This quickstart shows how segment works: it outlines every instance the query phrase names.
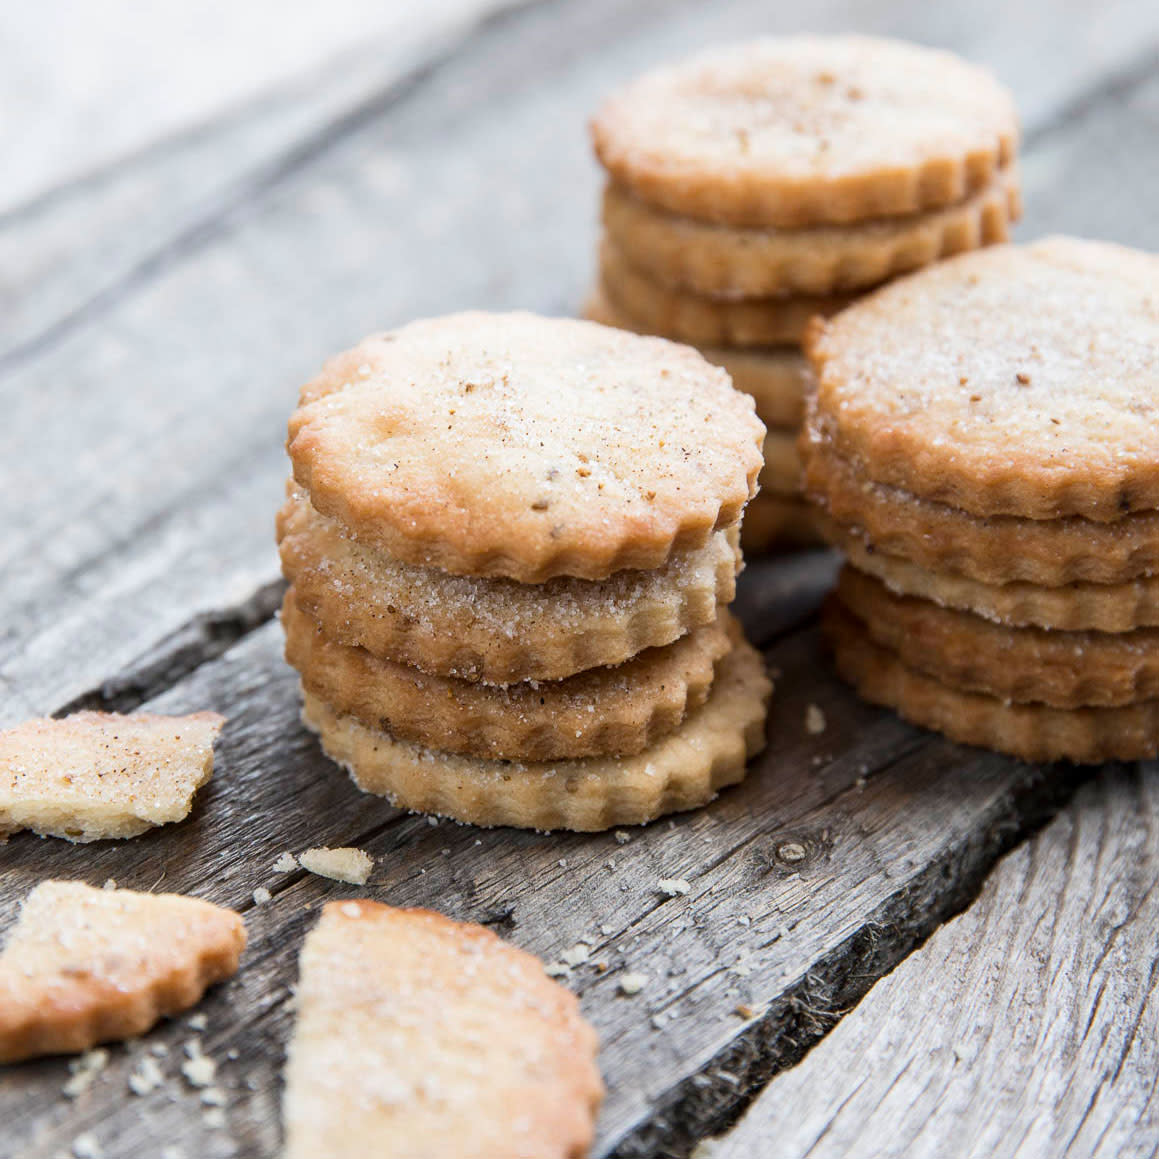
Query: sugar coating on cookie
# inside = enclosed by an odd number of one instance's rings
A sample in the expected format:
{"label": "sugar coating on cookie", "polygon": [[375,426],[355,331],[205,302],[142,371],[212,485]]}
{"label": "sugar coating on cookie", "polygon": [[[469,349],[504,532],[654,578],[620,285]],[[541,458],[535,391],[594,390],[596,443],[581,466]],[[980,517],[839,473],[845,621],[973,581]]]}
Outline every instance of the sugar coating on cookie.
{"label": "sugar coating on cookie", "polygon": [[647,822],[665,814],[706,805],[723,788],[744,778],[746,762],[764,748],[767,703],[773,690],[760,655],[744,639],[735,620],[728,625],[733,648],[719,663],[709,698],[674,731],[643,752],[626,758],[603,757],[547,762],[496,761],[448,754],[406,742],[337,713],[319,697],[305,692],[302,722],[318,734],[325,753],[348,770],[360,789],[385,796],[399,807],[446,816],[475,825],[589,831]]}
{"label": "sugar coating on cookie", "polygon": [[208,711],[179,717],[144,714],[124,715],[81,711],[63,719],[35,719],[0,732],[0,837],[24,829],[77,842],[136,836],[154,826],[179,821],[189,814],[194,793],[211,778],[213,767],[213,744],[225,718]]}
{"label": "sugar coating on cookie", "polygon": [[293,488],[278,517],[279,548],[284,572],[294,587],[297,602],[337,643],[364,647],[373,654],[432,673],[495,684],[560,680],[586,669],[623,663],[644,649],[669,644],[691,630],[715,621],[719,605],[732,602],[740,560],[735,527],[715,533],[703,547],[674,551],[662,568],[648,570],[624,569],[599,582],[561,576],[535,586],[504,578],[468,577],[403,563],[356,541],[340,524],[318,513],[299,489]]}
{"label": "sugar coating on cookie", "polygon": [[820,327],[810,338],[809,351],[818,380],[815,426],[818,434],[869,479],[982,516],[1011,515],[1043,520],[1073,515],[1110,522],[1129,512],[1159,508],[1159,257],[1101,242],[1055,237],[1023,247],[1001,246],[956,258],[889,285]]}
{"label": "sugar coating on cookie", "polygon": [[290,420],[288,446],[295,477],[318,510],[343,522],[356,537],[401,559],[460,574],[501,576],[536,584],[559,574],[599,580],[624,567],[659,567],[676,548],[703,545],[713,531],[734,523],[755,488],[763,429],[749,397],[733,390],[726,374],[689,349],[586,322],[515,314],[468,313],[423,321],[372,338],[332,361],[302,392],[301,404]]}
{"label": "sugar coating on cookie", "polygon": [[141,1035],[161,1018],[193,1006],[209,986],[235,974],[246,939],[243,921],[235,911],[182,895],[141,893],[120,889],[97,889],[77,881],[46,881],[30,892],[0,954],[0,1063],[47,1054],[81,1052],[98,1043]]}
{"label": "sugar coating on cookie", "polygon": [[1011,96],[989,73],[948,53],[901,42],[854,36],[767,39],[709,50],[682,62],[647,73],[611,97],[593,120],[592,133],[597,156],[616,181],[650,204],[693,217],[735,225],[790,228],[912,213],[960,201],[985,183],[1016,151],[1019,126]]}
{"label": "sugar coating on cookie", "polygon": [[456,922],[431,911],[395,909],[368,900],[328,903],[301,952],[296,1023],[288,1054],[284,1108],[287,1159],[360,1159],[383,1148],[409,1159],[443,1159],[448,1156],[517,1156],[521,1159],[573,1159],[587,1153],[604,1089],[596,1065],[597,1035],[582,1017],[575,996],[548,977],[538,959],[506,943],[481,926]]}

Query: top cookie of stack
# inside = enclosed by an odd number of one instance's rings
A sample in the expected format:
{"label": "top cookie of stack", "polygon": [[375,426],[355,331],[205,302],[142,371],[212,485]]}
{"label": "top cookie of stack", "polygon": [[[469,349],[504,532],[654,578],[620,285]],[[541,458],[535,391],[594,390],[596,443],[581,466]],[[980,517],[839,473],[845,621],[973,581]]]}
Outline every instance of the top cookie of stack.
{"label": "top cookie of stack", "polygon": [[768,686],[760,662],[724,609],[735,591],[737,525],[760,468],[762,427],[749,400],[693,350],[583,322],[473,313],[415,323],[368,340],[334,360],[304,389],[288,430],[294,481],[279,519],[280,552],[290,587],[283,611],[288,658],[303,676],[306,721],[362,787],[411,808],[478,823],[590,829],[637,822],[699,804],[742,775],[745,759],[761,745]]}
{"label": "top cookie of stack", "polygon": [[761,491],[746,522],[746,546],[761,523],[769,539],[779,526],[789,540],[811,537],[798,494],[800,469],[795,447],[808,374],[798,346],[811,316],[832,314],[871,286],[952,254],[1006,239],[1019,210],[1016,115],[1010,95],[988,74],[946,53],[897,42],[857,37],[768,39],[711,51],[645,75],[608,100],[591,125],[596,153],[611,178],[604,195],[599,289],[587,306],[588,317],[697,345],[757,399],[757,411],[770,428]]}
{"label": "top cookie of stack", "polygon": [[807,490],[827,511],[829,537],[850,556],[827,617],[839,667],[867,697],[952,737],[1034,759],[1137,759],[1159,755],[1159,257],[1104,243],[1053,238],[1024,247],[1003,246],[957,258],[886,287],[811,333],[809,347],[818,385],[801,442]]}

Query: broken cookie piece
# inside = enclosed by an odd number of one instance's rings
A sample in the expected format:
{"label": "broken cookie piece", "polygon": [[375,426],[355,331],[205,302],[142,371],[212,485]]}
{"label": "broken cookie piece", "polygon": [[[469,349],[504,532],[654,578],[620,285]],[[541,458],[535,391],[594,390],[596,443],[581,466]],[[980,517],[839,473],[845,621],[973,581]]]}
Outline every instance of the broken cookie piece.
{"label": "broken cookie piece", "polygon": [[161,1018],[194,1006],[209,986],[235,974],[246,939],[243,921],[236,912],[191,897],[94,888],[77,881],[47,881],[30,892],[0,954],[0,1064],[42,1055],[84,1051],[98,1043],[141,1035]]}
{"label": "broken cookie piece", "polygon": [[195,792],[211,778],[213,770],[213,743],[225,721],[217,713],[203,712],[185,716],[123,715],[86,711],[61,719],[35,719],[0,732],[0,840],[23,829],[76,842],[137,836],[154,826],[182,820],[189,814]]}
{"label": "broken cookie piece", "polygon": [[450,1155],[478,1159],[577,1159],[588,1151],[603,1087],[595,1064],[596,1034],[580,1015],[575,996],[546,977],[540,961],[479,926],[455,922],[429,910],[396,909],[366,900],[326,904],[321,920],[307,938],[301,955],[297,1023],[289,1052],[285,1103],[286,1159],[361,1159],[389,1142],[389,1152],[413,1159],[441,1159]]}

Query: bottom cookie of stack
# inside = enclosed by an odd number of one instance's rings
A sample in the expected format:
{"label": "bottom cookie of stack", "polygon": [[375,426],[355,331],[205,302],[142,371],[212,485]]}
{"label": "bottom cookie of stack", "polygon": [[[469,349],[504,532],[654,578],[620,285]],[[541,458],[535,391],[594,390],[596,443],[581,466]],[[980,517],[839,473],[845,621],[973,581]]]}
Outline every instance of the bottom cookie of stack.
{"label": "bottom cookie of stack", "polygon": [[341,715],[316,695],[304,691],[303,722],[318,735],[326,755],[344,767],[362,790],[387,797],[396,806],[480,825],[591,831],[647,822],[670,812],[691,809],[709,802],[721,789],[743,779],[746,762],[764,747],[766,706],[772,689],[761,659],[729,617],[730,649],[718,662],[707,700],[688,714],[675,729],[636,754],[543,761],[498,760],[438,751],[370,727],[352,715]]}
{"label": "bottom cookie of stack", "polygon": [[[1159,629],[1145,625],[1118,632],[1013,626],[914,596],[897,595],[877,580],[847,565],[823,614],[823,626],[834,652],[837,668],[865,699],[894,709],[911,722],[939,731],[957,741],[982,746],[1033,761],[1070,760],[1079,763],[1153,758],[1159,754]],[[1055,605],[1066,598],[1062,591],[1042,589]]]}

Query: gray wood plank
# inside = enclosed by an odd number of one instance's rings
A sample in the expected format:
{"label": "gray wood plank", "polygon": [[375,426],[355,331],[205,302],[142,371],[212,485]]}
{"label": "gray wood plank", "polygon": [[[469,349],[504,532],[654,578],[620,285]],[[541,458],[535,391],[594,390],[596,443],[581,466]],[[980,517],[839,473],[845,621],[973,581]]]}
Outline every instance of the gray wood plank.
{"label": "gray wood plank", "polygon": [[775,1079],[730,1135],[697,1151],[698,1159],[867,1157],[934,1156],[1040,1159],[1153,1156],[1159,1149],[1159,1005],[1155,991],[1159,965],[1155,936],[1159,913],[1159,765],[1108,769],[1039,835],[1003,859],[970,909],[949,923],[887,977],[794,1069]]}
{"label": "gray wood plank", "polygon": [[[379,326],[463,306],[524,307],[570,313],[580,301],[592,262],[597,180],[583,130],[585,117],[611,85],[650,62],[714,40],[793,26],[796,17],[751,0],[708,6],[664,2],[565,4],[556,1],[516,14],[490,29],[373,118],[252,198],[230,204],[108,300],[58,329],[46,347],[10,363],[0,382],[7,417],[0,438],[6,531],[0,559],[6,578],[6,632],[0,643],[1,720],[58,708],[91,690],[166,639],[184,640],[206,614],[245,623],[252,594],[275,576],[268,521],[280,493],[282,430],[297,387],[327,355]],[[814,28],[862,27],[950,43],[995,66],[1013,83],[1029,116],[1043,123],[1072,95],[1070,76],[1084,80],[1154,38],[1155,11],[1136,2],[1084,8],[1050,25],[1051,66],[1017,60],[1038,5],[915,6],[865,14],[850,0],[827,0],[810,13]],[[1111,179],[1092,170],[1084,179],[1104,186]]]}
{"label": "gray wood plank", "polygon": [[[220,1063],[229,1098],[227,1131],[205,1129],[195,1096],[176,1078],[145,1099],[126,1096],[126,1079],[143,1052],[159,1042],[175,1054],[191,1033],[184,1023],[167,1024],[128,1048],[113,1048],[110,1067],[88,1094],[72,1103],[59,1097],[67,1066],[58,1060],[7,1068],[0,1086],[0,1114],[9,1148],[27,1158],[57,1155],[80,1131],[93,1130],[109,1156],[147,1153],[161,1140],[180,1139],[190,1154],[268,1156],[276,1152],[278,1077],[291,1014],[287,1004],[300,938],[320,900],[362,893],[393,904],[429,905],[456,917],[494,923],[505,935],[551,962],[582,938],[590,941],[592,962],[569,977],[602,1038],[601,1063],[609,1088],[596,1154],[651,1155],[685,1152],[704,1131],[724,1123],[773,1070],[796,1059],[870,984],[971,896],[995,857],[1071,792],[1079,774],[1039,769],[950,745],[858,703],[829,673],[814,631],[790,632],[768,655],[779,680],[767,751],[743,785],[704,810],[634,830],[624,845],[612,835],[545,835],[427,823],[362,794],[324,757],[296,720],[295,677],[280,660],[280,628],[270,623],[148,705],[162,711],[214,706],[229,714],[215,777],[188,822],[124,843],[77,847],[22,835],[1,851],[0,913],[46,874],[189,892],[244,909],[252,936],[240,976],[208,998],[206,1047]],[[318,844],[355,844],[371,852],[378,864],[365,891],[271,868],[279,853]],[[648,974],[648,985],[633,999],[618,994],[618,978],[628,970]],[[829,724],[819,737],[803,727],[807,704],[819,704]],[[661,878],[687,879],[691,893],[669,900],[656,888]],[[250,898],[259,884],[273,889],[275,901],[255,908]],[[760,599],[749,599],[755,630],[761,630]]]}

